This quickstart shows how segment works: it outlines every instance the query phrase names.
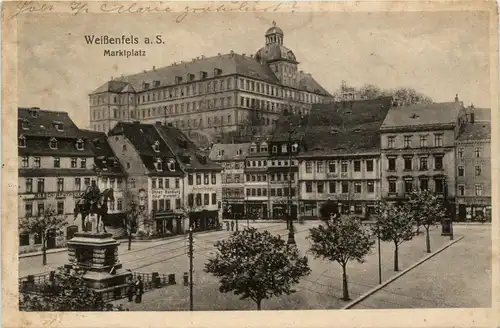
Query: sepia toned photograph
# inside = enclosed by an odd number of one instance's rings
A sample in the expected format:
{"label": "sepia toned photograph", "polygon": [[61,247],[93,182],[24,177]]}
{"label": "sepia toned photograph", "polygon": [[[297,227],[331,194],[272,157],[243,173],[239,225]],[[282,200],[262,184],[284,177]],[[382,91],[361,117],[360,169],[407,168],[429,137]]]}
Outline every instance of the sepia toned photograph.
{"label": "sepia toned photograph", "polygon": [[151,3],[15,2],[3,16],[16,23],[16,93],[2,119],[13,135],[3,142],[11,162],[8,206],[10,245],[17,273],[18,312],[196,311],[234,311],[343,310],[360,314],[361,310],[494,308],[493,272],[499,263],[494,261],[494,198],[492,138],[496,109],[492,53],[498,51],[491,35],[496,14],[489,5],[482,10],[396,11],[354,11],[300,10],[301,3],[262,3],[192,4]]}

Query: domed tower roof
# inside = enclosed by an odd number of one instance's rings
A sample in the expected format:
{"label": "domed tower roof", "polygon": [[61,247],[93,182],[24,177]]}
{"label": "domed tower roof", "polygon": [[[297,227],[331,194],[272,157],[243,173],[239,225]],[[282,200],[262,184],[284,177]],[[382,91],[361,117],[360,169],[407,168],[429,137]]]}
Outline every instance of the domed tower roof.
{"label": "domed tower roof", "polygon": [[270,62],[283,60],[288,61],[293,63],[297,63],[296,57],[292,51],[283,45],[284,34],[281,28],[277,27],[275,22],[273,20],[273,26],[266,31],[265,37],[266,41],[266,45],[259,50],[257,52],[255,56],[256,59],[261,62]]}

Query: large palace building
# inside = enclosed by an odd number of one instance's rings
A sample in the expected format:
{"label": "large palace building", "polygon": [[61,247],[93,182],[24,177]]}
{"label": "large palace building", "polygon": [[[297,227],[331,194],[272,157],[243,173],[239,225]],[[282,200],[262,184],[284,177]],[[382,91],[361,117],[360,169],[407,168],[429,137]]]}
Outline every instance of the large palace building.
{"label": "large palace building", "polygon": [[107,133],[120,121],[140,121],[144,123],[153,123],[159,121],[179,128],[194,138],[198,137],[210,139],[221,133],[235,131],[244,126],[258,126],[271,128],[274,122],[283,111],[307,114],[313,103],[320,103],[332,97],[310,74],[298,70],[299,63],[293,52],[284,46],[284,33],[273,21],[273,26],[265,33],[265,45],[254,55],[237,54],[232,51],[228,54],[222,54],[212,57],[200,57],[168,66],[110,80],[92,92],[89,97],[91,129]]}

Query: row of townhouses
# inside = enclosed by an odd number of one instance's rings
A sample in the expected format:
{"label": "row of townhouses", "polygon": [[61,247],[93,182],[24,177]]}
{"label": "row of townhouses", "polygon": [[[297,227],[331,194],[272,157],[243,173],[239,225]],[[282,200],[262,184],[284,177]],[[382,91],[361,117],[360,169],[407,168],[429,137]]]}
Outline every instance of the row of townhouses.
{"label": "row of townhouses", "polygon": [[[139,210],[139,223],[138,230],[148,234],[168,235],[182,233],[188,228],[189,222],[183,221],[184,214],[190,213],[189,221],[195,230],[214,229],[217,225],[221,203],[221,167],[199,151],[198,147],[176,128],[159,124],[141,124],[137,122],[120,122],[108,133],[79,129],[65,112],[50,111],[37,108],[18,108],[18,162],[19,196],[18,209],[19,217],[36,217],[50,205],[61,215],[66,216],[67,226],[59,231],[51,231],[47,240],[47,247],[52,248],[64,245],[74,234],[82,229],[81,217],[74,218],[75,204],[94,180],[102,191],[108,188],[113,188],[114,201],[109,201],[106,222],[107,229],[117,235],[123,234],[123,217],[133,201]],[[41,236],[20,231],[20,253],[41,249]]]}
{"label": "row of townhouses", "polygon": [[489,109],[464,107],[457,97],[455,101],[447,103],[417,104],[408,106],[394,107],[391,97],[372,100],[340,102],[329,104],[315,104],[307,118],[289,114],[278,121],[273,134],[267,137],[257,137],[252,143],[236,144],[214,144],[209,157],[222,165],[222,192],[225,208],[229,206],[231,213],[243,214],[246,208],[257,211],[262,218],[281,218],[289,210],[301,217],[317,217],[322,203],[328,200],[337,201],[339,212],[367,217],[379,199],[404,200],[414,190],[427,189],[447,197],[455,212],[457,220],[467,220],[481,214],[491,218],[491,157],[490,153],[491,129]]}

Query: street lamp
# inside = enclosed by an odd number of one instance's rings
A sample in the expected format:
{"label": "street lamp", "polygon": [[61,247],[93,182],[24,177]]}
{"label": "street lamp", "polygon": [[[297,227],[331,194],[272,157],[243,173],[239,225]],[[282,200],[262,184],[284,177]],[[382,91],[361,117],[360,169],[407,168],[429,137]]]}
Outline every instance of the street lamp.
{"label": "street lamp", "polygon": [[288,225],[289,231],[287,244],[296,244],[295,239],[293,223],[292,206],[292,149],[298,149],[297,143],[292,143],[292,134],[296,131],[298,127],[294,128],[291,122],[288,131],[288,139],[287,145],[289,154],[289,158],[288,162],[289,166],[288,187]]}
{"label": "street lamp", "polygon": [[443,221],[442,228],[442,235],[448,235],[450,236],[450,240],[453,240],[453,215],[452,211],[449,210],[448,195],[448,188],[447,181],[448,180],[444,179],[443,184],[443,189],[444,187],[443,194],[443,204],[445,211],[445,217]]}

